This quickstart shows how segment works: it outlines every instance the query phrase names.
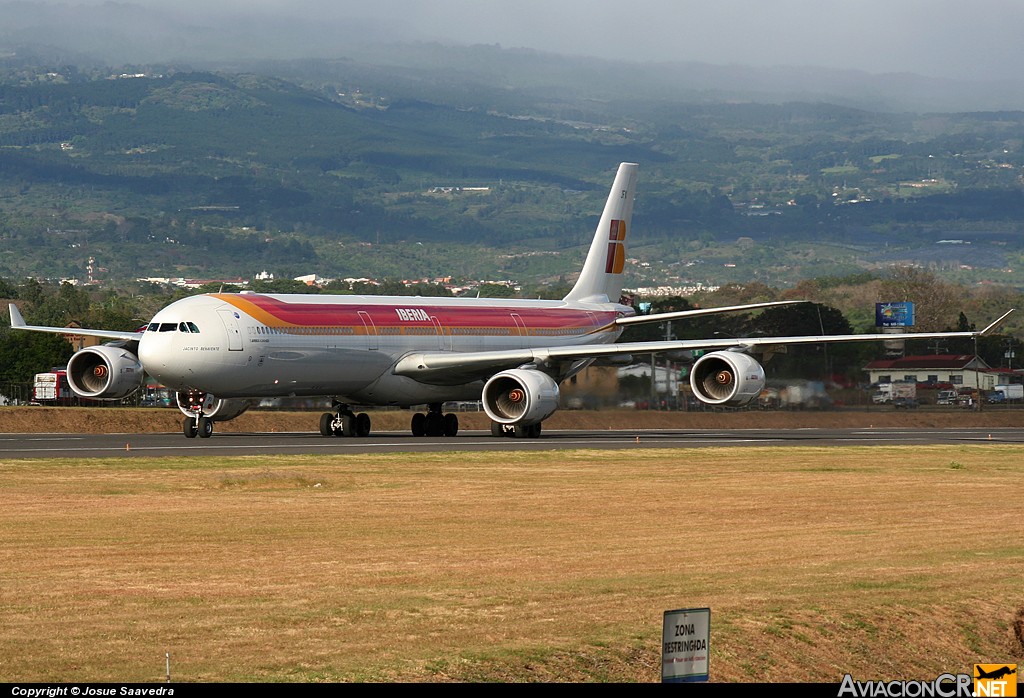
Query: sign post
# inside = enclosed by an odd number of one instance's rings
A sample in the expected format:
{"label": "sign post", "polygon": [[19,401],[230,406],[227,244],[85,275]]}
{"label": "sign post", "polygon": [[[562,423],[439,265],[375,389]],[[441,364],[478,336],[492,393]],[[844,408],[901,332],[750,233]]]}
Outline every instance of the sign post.
{"label": "sign post", "polygon": [[664,612],[663,626],[662,682],[703,682],[708,680],[709,668],[710,608],[695,608],[669,611]]}

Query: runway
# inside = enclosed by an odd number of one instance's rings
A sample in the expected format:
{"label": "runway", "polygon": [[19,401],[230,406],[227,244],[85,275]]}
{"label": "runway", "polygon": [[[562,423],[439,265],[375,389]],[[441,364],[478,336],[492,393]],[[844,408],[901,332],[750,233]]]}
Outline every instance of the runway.
{"label": "runway", "polygon": [[209,439],[187,439],[179,433],[131,434],[0,434],[0,459],[49,458],[101,458],[142,456],[328,454],[409,453],[449,451],[453,452],[494,450],[511,451],[530,450],[672,448],[796,446],[838,446],[997,444],[1024,445],[1024,430],[1011,428],[919,429],[905,428],[860,428],[856,429],[645,430],[547,431],[538,439],[495,438],[485,431],[466,431],[453,438],[414,437],[404,432],[379,432],[365,438],[326,438],[316,433],[216,433]]}

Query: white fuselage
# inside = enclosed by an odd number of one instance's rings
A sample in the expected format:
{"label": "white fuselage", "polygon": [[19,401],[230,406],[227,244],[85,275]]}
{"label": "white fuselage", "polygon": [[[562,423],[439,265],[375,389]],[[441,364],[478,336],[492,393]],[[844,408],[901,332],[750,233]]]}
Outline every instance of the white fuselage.
{"label": "white fuselage", "polygon": [[146,371],[164,384],[179,391],[198,390],[226,398],[327,395],[367,404],[409,405],[450,400],[479,399],[483,382],[475,380],[454,385],[431,385],[391,372],[397,361],[412,352],[472,352],[609,343],[616,341],[621,331],[614,319],[633,312],[630,308],[612,303],[327,295],[267,295],[246,293],[202,295],[178,301],[157,313],[139,343],[139,357]]}

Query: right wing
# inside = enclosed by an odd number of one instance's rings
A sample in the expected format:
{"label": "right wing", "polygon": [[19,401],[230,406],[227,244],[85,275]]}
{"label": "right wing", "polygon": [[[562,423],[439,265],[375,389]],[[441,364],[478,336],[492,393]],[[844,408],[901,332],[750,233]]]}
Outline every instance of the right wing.
{"label": "right wing", "polygon": [[552,367],[556,364],[612,356],[647,354],[696,349],[746,352],[752,349],[789,345],[892,340],[971,338],[990,334],[1014,311],[1010,310],[981,331],[891,334],[819,335],[784,337],[725,338],[617,343],[474,352],[415,352],[402,357],[392,369],[393,374],[406,376],[424,383],[440,385],[453,385],[486,378],[500,371],[529,365],[539,368]]}
{"label": "right wing", "polygon": [[143,336],[143,332],[110,331],[106,330],[97,330],[63,327],[30,326],[26,324],[24,319],[17,307],[14,303],[9,303],[9,309],[12,329],[17,329],[67,335],[75,335],[90,336],[105,339],[117,340],[138,341]]}

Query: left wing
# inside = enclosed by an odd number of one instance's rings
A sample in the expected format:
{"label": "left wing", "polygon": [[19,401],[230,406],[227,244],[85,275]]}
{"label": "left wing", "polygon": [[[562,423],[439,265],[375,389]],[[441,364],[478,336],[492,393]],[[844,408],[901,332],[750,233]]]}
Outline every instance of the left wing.
{"label": "left wing", "polygon": [[720,349],[743,352],[759,347],[808,344],[916,339],[934,339],[971,338],[990,334],[1015,310],[1010,310],[981,331],[890,334],[823,335],[784,337],[718,338],[712,339],[639,342],[458,353],[454,352],[417,352],[406,355],[395,364],[392,373],[409,377],[424,383],[442,385],[456,384],[486,378],[499,371],[529,365],[539,368],[551,367],[558,363],[625,355],[660,353],[671,351],[703,349]]}
{"label": "left wing", "polygon": [[689,310],[669,312],[645,315],[635,315],[617,318],[614,324],[622,326],[637,324],[653,323],[722,313],[747,311],[771,307],[810,302],[803,300],[790,300],[788,301],[779,301],[730,306],[725,306],[709,308],[697,308]]}
{"label": "left wing", "polygon": [[62,327],[31,326],[26,324],[24,319],[17,307],[14,303],[10,303],[9,308],[11,323],[11,328],[16,329],[44,332],[57,334],[91,336],[105,339],[118,340],[138,341],[143,336],[142,332],[115,331]]}

